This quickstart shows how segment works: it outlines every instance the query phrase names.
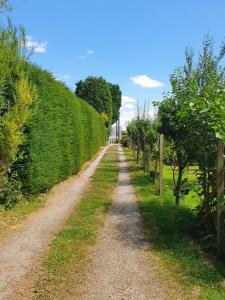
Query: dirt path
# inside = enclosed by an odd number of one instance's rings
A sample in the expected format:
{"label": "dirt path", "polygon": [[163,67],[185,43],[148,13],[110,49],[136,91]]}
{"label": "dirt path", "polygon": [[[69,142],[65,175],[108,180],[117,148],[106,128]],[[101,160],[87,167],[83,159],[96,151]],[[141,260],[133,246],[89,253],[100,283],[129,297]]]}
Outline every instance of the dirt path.
{"label": "dirt path", "polygon": [[18,288],[25,278],[27,273],[30,273],[32,269],[35,269],[40,262],[41,256],[46,249],[54,234],[57,230],[62,222],[74,206],[80,199],[88,184],[89,180],[107,149],[107,147],[105,147],[98,156],[81,175],[73,177],[62,183],[57,185],[48,195],[47,203],[45,207],[29,217],[26,222],[19,226],[18,230],[14,232],[9,236],[0,242],[0,300],[8,299],[14,299],[13,295],[14,291]]}
{"label": "dirt path", "polygon": [[83,287],[83,292],[79,299],[84,300],[104,300],[108,299],[119,300],[137,300],[152,299],[157,300],[166,298],[161,287],[154,274],[149,262],[147,249],[148,245],[145,241],[140,226],[140,217],[135,199],[134,192],[130,180],[127,168],[127,164],[122,150],[119,146],[120,158],[120,166],[119,181],[114,196],[114,201],[109,214],[106,219],[104,226],[100,234],[96,245],[91,253],[91,266],[88,274],[87,282]]}

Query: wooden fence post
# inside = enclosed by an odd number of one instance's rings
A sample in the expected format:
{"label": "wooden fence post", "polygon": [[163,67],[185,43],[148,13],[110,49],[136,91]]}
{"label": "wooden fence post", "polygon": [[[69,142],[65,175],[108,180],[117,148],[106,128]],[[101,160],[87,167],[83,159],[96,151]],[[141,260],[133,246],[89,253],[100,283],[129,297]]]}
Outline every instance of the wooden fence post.
{"label": "wooden fence post", "polygon": [[163,134],[160,134],[160,159],[159,174],[160,191],[160,196],[163,196],[164,192],[164,186],[163,171],[163,141],[164,137],[163,139]]}
{"label": "wooden fence post", "polygon": [[224,143],[222,139],[218,140],[217,149],[217,252],[218,258],[224,259],[225,251],[224,227],[224,205],[220,202],[224,202],[224,150]]}

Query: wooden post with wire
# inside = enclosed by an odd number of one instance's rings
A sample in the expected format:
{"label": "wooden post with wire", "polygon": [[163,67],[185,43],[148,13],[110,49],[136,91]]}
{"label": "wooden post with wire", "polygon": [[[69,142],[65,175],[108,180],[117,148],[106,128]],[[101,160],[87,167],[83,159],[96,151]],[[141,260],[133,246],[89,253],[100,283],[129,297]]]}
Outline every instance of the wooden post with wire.
{"label": "wooden post with wire", "polygon": [[225,243],[224,232],[225,234],[224,225],[224,143],[222,139],[218,140],[217,149],[217,254],[218,258],[223,259],[225,259]]}
{"label": "wooden post with wire", "polygon": [[163,170],[163,155],[164,139],[163,134],[160,134],[160,154],[159,171],[159,176],[160,192],[160,196],[163,196],[164,192],[164,187]]}

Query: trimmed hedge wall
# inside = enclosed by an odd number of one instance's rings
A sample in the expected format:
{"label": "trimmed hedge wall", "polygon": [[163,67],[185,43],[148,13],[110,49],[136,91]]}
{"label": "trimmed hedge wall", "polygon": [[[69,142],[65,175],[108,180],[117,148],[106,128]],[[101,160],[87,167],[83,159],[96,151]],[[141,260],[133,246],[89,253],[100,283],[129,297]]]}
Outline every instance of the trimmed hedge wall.
{"label": "trimmed hedge wall", "polygon": [[51,74],[33,65],[28,65],[28,72],[30,81],[36,85],[38,96],[38,103],[33,112],[32,117],[26,129],[26,141],[22,147],[23,157],[22,161],[18,164],[20,177],[25,191],[32,194],[42,192],[50,188],[57,183],[71,175],[76,174],[80,169],[83,163],[91,158],[106,141],[106,129],[103,121],[95,109],[84,101],[78,98],[62,83],[54,79]]}

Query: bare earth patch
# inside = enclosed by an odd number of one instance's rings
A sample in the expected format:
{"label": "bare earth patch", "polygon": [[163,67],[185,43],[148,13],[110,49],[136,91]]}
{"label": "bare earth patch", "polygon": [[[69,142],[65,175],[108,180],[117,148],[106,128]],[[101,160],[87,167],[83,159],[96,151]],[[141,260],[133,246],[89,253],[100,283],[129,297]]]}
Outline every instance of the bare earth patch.
{"label": "bare earth patch", "polygon": [[16,290],[23,286],[23,282],[29,279],[26,274],[37,273],[41,260],[42,255],[48,246],[52,239],[54,234],[59,228],[61,224],[69,214],[74,206],[78,202],[85,191],[89,181],[99,163],[107,149],[106,146],[94,161],[90,163],[88,168],[78,176],[72,177],[64,182],[57,185],[51,192],[47,194],[47,201],[46,206],[30,216],[27,220],[8,236],[0,242],[0,299],[16,299]]}
{"label": "bare earth patch", "polygon": [[122,149],[119,146],[120,158],[120,169],[118,185],[114,195],[114,202],[96,243],[91,252],[90,265],[86,281],[82,286],[82,291],[78,298],[82,300],[104,300],[108,299],[119,300],[167,299],[159,282],[155,276],[154,270],[155,266],[151,266],[148,252],[149,244],[144,240],[144,236],[141,230],[141,223],[138,208],[135,200],[134,191],[128,174],[127,165]]}

